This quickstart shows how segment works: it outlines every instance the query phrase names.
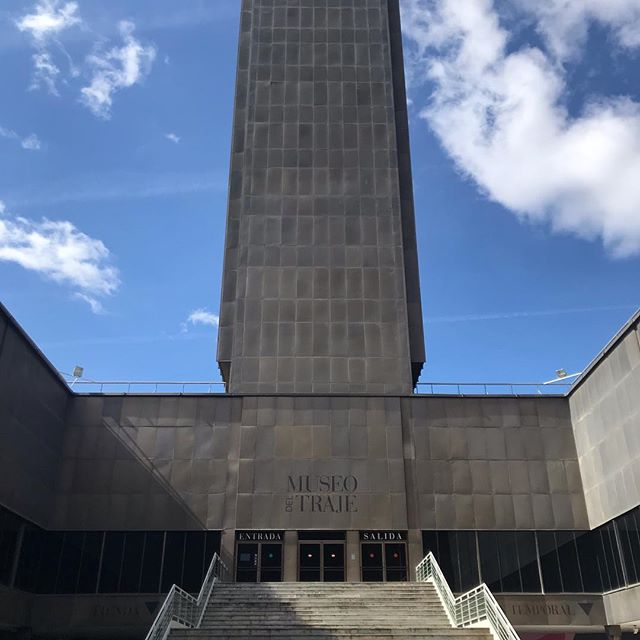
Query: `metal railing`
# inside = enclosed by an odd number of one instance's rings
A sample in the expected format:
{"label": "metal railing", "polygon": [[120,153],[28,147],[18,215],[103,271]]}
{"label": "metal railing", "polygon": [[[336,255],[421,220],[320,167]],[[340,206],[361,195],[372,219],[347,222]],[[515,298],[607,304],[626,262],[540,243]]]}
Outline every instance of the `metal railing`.
{"label": "metal railing", "polygon": [[429,582],[433,583],[450,621],[455,628],[481,627],[488,626],[495,640],[519,640],[519,637],[500,606],[487,586],[483,583],[477,587],[457,597],[452,592],[432,552],[430,552],[416,567],[417,582]]}
{"label": "metal railing", "polygon": [[128,394],[204,394],[224,394],[226,389],[224,381],[207,381],[203,382],[195,381],[106,381],[75,380],[67,382],[72,390],[82,393],[105,393]]}
{"label": "metal railing", "polygon": [[197,598],[182,589],[174,584],[171,588],[158,613],[145,640],[166,640],[173,625],[177,624],[189,628],[199,628],[215,584],[219,581],[224,581],[227,575],[227,568],[218,555],[214,555]]}
{"label": "metal railing", "polygon": [[[426,382],[418,384],[415,391],[417,395],[491,396],[511,396],[516,397],[550,395],[565,395],[571,390],[571,382],[538,383],[482,382]],[[176,381],[94,381],[79,379],[66,381],[73,391],[80,393],[144,394],[168,394],[197,395],[222,394],[226,392],[225,383],[220,381]]]}
{"label": "metal railing", "polygon": [[535,383],[491,382],[487,383],[477,382],[425,382],[417,384],[416,393],[420,395],[493,396],[515,396],[513,397],[548,395],[565,395],[571,390],[572,382]]}

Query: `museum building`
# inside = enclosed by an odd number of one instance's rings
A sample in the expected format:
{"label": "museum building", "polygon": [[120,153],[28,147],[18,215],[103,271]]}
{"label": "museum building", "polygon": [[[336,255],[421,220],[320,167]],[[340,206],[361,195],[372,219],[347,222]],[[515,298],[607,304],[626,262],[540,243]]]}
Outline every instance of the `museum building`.
{"label": "museum building", "polygon": [[640,622],[640,312],[632,318],[567,390],[478,387],[474,389],[417,387],[425,359],[398,0],[242,0],[218,351],[225,392],[169,393],[70,386],[0,304],[0,637],[69,638],[143,638],[172,583],[197,593],[214,553],[220,553],[236,582],[398,582],[415,580],[415,566],[432,550],[456,593],[486,582],[523,639],[555,634],[619,637]]}

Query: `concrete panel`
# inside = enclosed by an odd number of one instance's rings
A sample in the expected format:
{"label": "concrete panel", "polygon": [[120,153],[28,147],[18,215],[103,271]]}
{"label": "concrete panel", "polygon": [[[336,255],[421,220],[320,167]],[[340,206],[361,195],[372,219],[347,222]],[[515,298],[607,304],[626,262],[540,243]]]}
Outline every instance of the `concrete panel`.
{"label": "concrete panel", "polygon": [[28,338],[2,305],[0,305],[0,503],[15,512],[43,526],[47,526],[51,517],[56,481],[64,445],[64,424],[69,392],[66,385],[59,377],[51,365]]}
{"label": "concrete panel", "polygon": [[586,528],[588,524],[580,479],[576,472],[578,464],[567,399],[554,397],[534,399],[504,398],[413,397],[401,400],[409,428],[406,432],[404,452],[408,487],[415,487],[417,511],[409,527],[453,529],[523,529]]}
{"label": "concrete panel", "polygon": [[637,318],[632,321],[589,370],[570,397],[570,406],[576,445],[590,526],[595,527],[637,506],[640,502],[640,486],[638,486],[640,463],[640,346],[638,327],[640,322]]}

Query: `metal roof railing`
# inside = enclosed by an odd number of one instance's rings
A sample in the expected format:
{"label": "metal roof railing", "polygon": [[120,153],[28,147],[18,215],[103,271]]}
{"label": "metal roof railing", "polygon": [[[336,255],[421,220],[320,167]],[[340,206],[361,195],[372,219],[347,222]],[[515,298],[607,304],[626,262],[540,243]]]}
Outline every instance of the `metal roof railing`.
{"label": "metal roof railing", "polygon": [[[494,382],[428,382],[418,383],[415,391],[415,395],[438,396],[457,396],[461,397],[492,396],[528,397],[545,396],[565,396],[570,390],[573,383],[556,381],[552,383]],[[66,380],[70,388],[74,393],[85,394],[97,393],[101,394],[130,395],[164,394],[193,395],[226,394],[225,383],[220,381],[97,381],[81,379]]]}
{"label": "metal roof railing", "polygon": [[421,395],[444,395],[467,396],[511,396],[515,397],[549,395],[565,395],[571,390],[572,382],[555,381],[551,383],[527,382],[427,382],[417,384],[416,394]]}

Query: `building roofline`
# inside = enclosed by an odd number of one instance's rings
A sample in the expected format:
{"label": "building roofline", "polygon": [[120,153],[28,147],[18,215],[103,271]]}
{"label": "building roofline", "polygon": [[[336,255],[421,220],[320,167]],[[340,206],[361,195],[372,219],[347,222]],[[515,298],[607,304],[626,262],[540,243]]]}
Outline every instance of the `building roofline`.
{"label": "building roofline", "polygon": [[55,367],[38,346],[9,311],[5,305],[0,300],[0,314],[5,316],[8,322],[27,343],[32,349],[41,362],[48,368],[55,378],[64,388],[67,393],[72,394],[68,384],[64,378]]}
{"label": "building roofline", "polygon": [[578,388],[590,375],[593,371],[604,359],[624,338],[632,327],[640,321],[640,309],[639,307],[629,319],[590,362],[576,379],[566,395],[570,397]]}

